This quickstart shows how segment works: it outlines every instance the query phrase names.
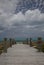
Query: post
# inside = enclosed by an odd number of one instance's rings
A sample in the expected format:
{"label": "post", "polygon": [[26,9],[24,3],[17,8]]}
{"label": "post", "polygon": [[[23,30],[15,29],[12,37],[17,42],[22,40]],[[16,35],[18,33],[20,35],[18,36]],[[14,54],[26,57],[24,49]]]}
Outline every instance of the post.
{"label": "post", "polygon": [[12,39],[10,37],[10,47],[12,47]]}
{"label": "post", "polygon": [[13,38],[12,41],[12,45],[16,44],[15,43]]}
{"label": "post", "polygon": [[27,45],[28,43],[28,37],[27,39]]}
{"label": "post", "polygon": [[30,38],[30,47],[32,47],[32,38]]}
{"label": "post", "polygon": [[40,37],[38,37],[37,46],[38,44],[38,51],[40,52],[41,51],[42,43],[42,38]]}
{"label": "post", "polygon": [[16,41],[13,42],[16,44]]}
{"label": "post", "polygon": [[7,38],[4,38],[4,52],[7,53]]}

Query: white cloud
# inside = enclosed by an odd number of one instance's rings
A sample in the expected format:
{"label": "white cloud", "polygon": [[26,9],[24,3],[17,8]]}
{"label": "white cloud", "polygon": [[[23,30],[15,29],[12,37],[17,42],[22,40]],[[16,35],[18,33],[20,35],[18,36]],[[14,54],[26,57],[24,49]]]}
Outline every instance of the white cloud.
{"label": "white cloud", "polygon": [[25,14],[27,20],[32,21],[37,21],[35,22],[39,21],[40,21],[40,22],[44,20],[44,14],[43,14],[37,9],[34,10],[30,11],[32,10],[28,10]]}
{"label": "white cloud", "polygon": [[9,14],[9,13],[13,13],[15,10],[17,5],[16,5],[18,1],[19,0],[0,0],[0,8],[4,10],[3,11]]}
{"label": "white cloud", "polygon": [[44,23],[43,20],[44,22],[44,14],[42,13],[37,9],[35,10],[30,11],[32,10],[25,11],[27,12],[24,14],[26,15],[22,14],[22,12],[20,12],[16,14],[9,14],[9,15],[6,13],[2,11],[4,10],[0,10],[1,15],[0,16],[0,25],[2,23],[5,27],[9,26],[9,27],[16,23],[22,23],[20,25],[23,23],[27,24],[25,26],[27,26],[28,25],[28,27],[31,27],[29,26],[30,24],[34,24],[34,27],[37,22],[37,24],[40,23]]}
{"label": "white cloud", "polygon": [[[29,10],[25,12],[25,15],[24,14],[22,14],[22,12],[20,12],[16,14],[13,14],[15,12],[15,9],[17,5],[18,0],[0,0],[0,26],[5,28],[4,30],[8,30],[9,29],[10,30],[11,29],[11,31],[15,31],[13,30],[15,28],[15,30],[16,32],[15,32],[15,35],[16,33],[18,34],[18,33],[21,34],[23,32],[23,33],[26,33],[29,34],[29,31],[31,33],[31,32],[36,32],[37,34],[43,30],[44,31],[44,13],[41,13],[38,9],[35,9],[35,10]],[[0,29],[0,32],[2,32],[3,30]],[[21,31],[23,31],[21,32]],[[17,33],[17,32],[19,32]]]}
{"label": "white cloud", "polygon": [[35,23],[39,22],[40,23],[41,21],[41,24],[44,20],[44,14],[43,14],[37,9],[35,10],[30,11],[32,10],[28,10],[25,14],[24,16],[22,13],[23,12],[20,12],[17,14],[12,15],[10,19],[7,21],[13,24],[17,22],[22,22],[23,24],[23,21],[29,23],[37,22]]}
{"label": "white cloud", "polygon": [[25,18],[25,16],[21,13],[23,12],[20,12],[17,14],[12,15],[10,19],[7,21],[10,22],[12,24],[16,23],[17,22],[21,22],[26,21]]}

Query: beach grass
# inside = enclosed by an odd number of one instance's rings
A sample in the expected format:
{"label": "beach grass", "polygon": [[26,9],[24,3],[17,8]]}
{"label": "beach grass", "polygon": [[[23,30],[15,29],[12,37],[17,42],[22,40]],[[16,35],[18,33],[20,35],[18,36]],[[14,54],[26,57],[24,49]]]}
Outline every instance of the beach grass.
{"label": "beach grass", "polygon": [[[16,44],[17,40],[16,42],[13,38],[10,43],[10,38],[9,40],[6,41],[7,50],[10,46],[10,44],[12,45]],[[0,54],[3,53],[4,47],[4,43],[6,42],[2,41],[0,43]],[[31,41],[32,47],[35,47],[33,48],[38,49],[37,41]],[[26,40],[24,40],[23,39],[22,44],[26,44],[30,45],[30,40],[29,42],[27,38]],[[43,40],[41,48],[43,53],[44,51],[44,42]],[[20,40],[19,44],[21,42]]]}

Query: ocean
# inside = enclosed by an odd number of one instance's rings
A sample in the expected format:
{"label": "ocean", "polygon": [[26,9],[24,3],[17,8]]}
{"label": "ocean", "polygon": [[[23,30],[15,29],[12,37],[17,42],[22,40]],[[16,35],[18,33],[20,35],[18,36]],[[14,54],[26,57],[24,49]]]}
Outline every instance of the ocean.
{"label": "ocean", "polygon": [[[17,41],[15,42],[21,42],[26,41],[27,38],[13,38]],[[37,38],[32,38],[32,41],[37,41]],[[4,38],[0,38],[0,42],[3,41]],[[44,38],[41,39],[44,41]],[[30,38],[27,39],[30,40]],[[9,39],[8,37],[7,39]]]}

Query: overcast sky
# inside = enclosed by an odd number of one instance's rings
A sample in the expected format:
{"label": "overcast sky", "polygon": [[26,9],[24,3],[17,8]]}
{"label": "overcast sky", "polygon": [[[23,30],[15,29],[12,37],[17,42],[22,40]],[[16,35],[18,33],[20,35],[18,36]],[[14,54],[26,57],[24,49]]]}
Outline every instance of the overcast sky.
{"label": "overcast sky", "polygon": [[28,10],[25,12],[25,16],[24,14],[21,13],[23,12],[20,12],[16,14],[14,14],[17,4],[19,1],[20,0],[0,0],[0,38],[9,37],[15,38],[24,37],[35,37],[42,36],[43,38],[44,34],[44,14],[39,11],[38,9],[32,10]]}

